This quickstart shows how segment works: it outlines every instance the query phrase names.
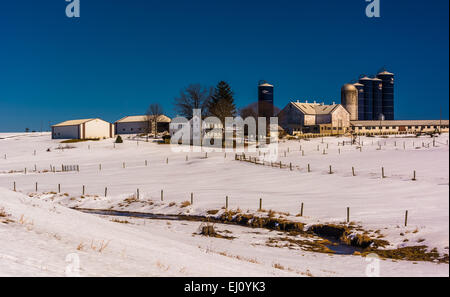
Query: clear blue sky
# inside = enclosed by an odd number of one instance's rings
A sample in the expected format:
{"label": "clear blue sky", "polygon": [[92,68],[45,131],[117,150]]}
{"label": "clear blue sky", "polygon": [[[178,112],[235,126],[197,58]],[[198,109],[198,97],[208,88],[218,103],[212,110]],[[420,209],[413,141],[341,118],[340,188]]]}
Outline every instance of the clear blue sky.
{"label": "clear blue sky", "polygon": [[191,83],[214,85],[220,80],[228,80],[234,91],[237,105],[241,107],[256,100],[258,80],[265,79],[275,85],[275,104],[282,108],[292,99],[303,99],[340,102],[340,87],[362,73],[373,74],[383,66],[396,74],[395,107],[397,119],[438,119],[441,106],[444,118],[448,118],[449,104],[449,0],[381,0],[381,19],[370,19],[365,16],[366,1],[362,0],[279,1],[227,0],[81,0],[81,19],[70,19],[65,16],[66,1],[62,0],[15,0],[2,2],[0,6],[0,131],[23,131],[26,127],[39,130],[42,122],[44,127],[68,119],[98,117],[112,122],[126,115],[143,114],[150,103],[159,101],[167,114],[173,116],[173,99],[183,87]]}

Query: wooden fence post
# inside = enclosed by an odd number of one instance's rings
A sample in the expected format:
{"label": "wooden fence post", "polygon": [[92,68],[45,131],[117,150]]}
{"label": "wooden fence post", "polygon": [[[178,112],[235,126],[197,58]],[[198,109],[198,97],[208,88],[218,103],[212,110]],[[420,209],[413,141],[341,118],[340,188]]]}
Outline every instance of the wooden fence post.
{"label": "wooden fence post", "polygon": [[140,197],[139,188],[137,188],[137,193],[136,191],[137,197],[136,197],[139,201]]}
{"label": "wooden fence post", "polygon": [[225,207],[225,209],[228,209],[228,196],[226,196]]}
{"label": "wooden fence post", "polygon": [[191,205],[193,205],[193,200],[194,202],[193,197],[193,192],[191,192],[190,201],[191,199]]}
{"label": "wooden fence post", "polygon": [[260,198],[259,205],[259,209],[261,212],[262,208],[262,198]]}
{"label": "wooden fence post", "polygon": [[16,183],[14,180],[13,185],[13,191],[16,191]]}
{"label": "wooden fence post", "polygon": [[350,209],[351,208],[347,207],[347,223],[351,222],[350,221]]}
{"label": "wooden fence post", "polygon": [[38,189],[38,182],[36,182],[35,185],[35,190],[37,193]]}
{"label": "wooden fence post", "polygon": [[310,166],[310,164],[307,164],[307,171],[310,172],[311,171]]}
{"label": "wooden fence post", "polygon": [[414,169],[413,173],[413,177],[412,180],[415,181],[416,181],[416,172]]}
{"label": "wooden fence post", "polygon": [[382,178],[385,178],[384,169],[384,167],[382,167]]}
{"label": "wooden fence post", "polygon": [[107,187],[105,187],[105,195],[103,196],[107,197]]}
{"label": "wooden fence post", "polygon": [[408,210],[406,210],[405,215],[405,228],[407,226],[408,212]]}
{"label": "wooden fence post", "polygon": [[82,188],[82,194],[84,197],[85,193],[85,185],[83,185]]}
{"label": "wooden fence post", "polygon": [[61,186],[62,185],[58,184],[58,193],[62,192],[61,191]]}
{"label": "wooden fence post", "polygon": [[329,174],[330,174],[334,173],[332,171],[332,167],[330,164],[329,169]]}
{"label": "wooden fence post", "polygon": [[161,201],[165,200],[164,199],[164,195],[163,197],[164,193],[163,195],[163,190],[161,190]]}
{"label": "wooden fence post", "polygon": [[303,216],[304,203],[302,201],[301,206],[300,216]]}
{"label": "wooden fence post", "polygon": [[352,169],[352,176],[355,176],[355,170],[353,166]]}

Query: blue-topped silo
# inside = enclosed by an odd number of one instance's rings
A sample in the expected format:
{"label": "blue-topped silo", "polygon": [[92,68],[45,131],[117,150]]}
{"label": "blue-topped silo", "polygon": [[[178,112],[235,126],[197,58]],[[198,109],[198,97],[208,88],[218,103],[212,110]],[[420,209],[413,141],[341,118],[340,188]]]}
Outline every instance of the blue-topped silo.
{"label": "blue-topped silo", "polygon": [[274,86],[270,84],[265,81],[260,81],[258,85],[258,116],[261,117],[266,117],[267,121],[269,118],[274,116]]}
{"label": "blue-topped silo", "polygon": [[363,85],[364,93],[364,120],[372,120],[373,118],[373,84],[372,79],[366,76],[364,76],[359,79],[359,83]]}
{"label": "blue-topped silo", "polygon": [[358,120],[364,120],[364,85],[359,83],[354,83],[353,85],[355,86],[358,91]]}
{"label": "blue-topped silo", "polygon": [[377,74],[377,78],[382,79],[382,112],[384,116],[385,120],[394,120],[394,74],[384,70]]}
{"label": "blue-topped silo", "polygon": [[382,80],[378,78],[374,78],[372,79],[373,89],[373,116],[372,120],[379,120],[382,115]]}

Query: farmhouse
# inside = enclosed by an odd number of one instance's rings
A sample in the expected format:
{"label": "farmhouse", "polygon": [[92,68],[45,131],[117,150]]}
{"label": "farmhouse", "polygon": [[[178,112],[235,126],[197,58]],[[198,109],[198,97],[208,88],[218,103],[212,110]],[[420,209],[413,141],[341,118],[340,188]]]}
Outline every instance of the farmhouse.
{"label": "farmhouse", "polygon": [[[139,115],[135,116],[127,116],[119,120],[114,123],[115,129],[115,134],[133,134],[150,133],[154,133],[155,127],[155,116],[143,115]],[[159,115],[157,119],[157,132],[169,131],[169,124],[172,120],[170,118],[164,115]]]}
{"label": "farmhouse", "polygon": [[114,133],[112,124],[98,118],[91,118],[93,119],[88,119],[68,120],[52,126],[52,139],[88,139],[109,138],[113,137]]}
{"label": "farmhouse", "polygon": [[298,102],[291,102],[278,114],[279,120],[279,124],[284,130],[290,134],[305,133],[319,133],[340,134],[344,134],[350,125],[350,116],[348,111],[340,104],[326,105],[322,103],[310,103],[306,102],[302,103]]}

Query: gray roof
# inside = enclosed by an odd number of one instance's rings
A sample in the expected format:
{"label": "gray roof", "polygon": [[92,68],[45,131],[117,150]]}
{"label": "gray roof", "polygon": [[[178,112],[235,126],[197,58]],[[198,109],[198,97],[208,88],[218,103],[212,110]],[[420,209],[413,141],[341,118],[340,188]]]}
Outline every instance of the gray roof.
{"label": "gray roof", "polygon": [[297,108],[302,112],[305,114],[312,115],[320,115],[329,114],[333,112],[340,104],[326,105],[324,105],[316,103],[309,103],[291,102],[291,104]]}

